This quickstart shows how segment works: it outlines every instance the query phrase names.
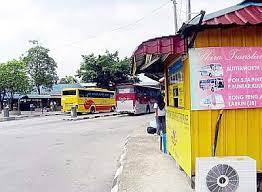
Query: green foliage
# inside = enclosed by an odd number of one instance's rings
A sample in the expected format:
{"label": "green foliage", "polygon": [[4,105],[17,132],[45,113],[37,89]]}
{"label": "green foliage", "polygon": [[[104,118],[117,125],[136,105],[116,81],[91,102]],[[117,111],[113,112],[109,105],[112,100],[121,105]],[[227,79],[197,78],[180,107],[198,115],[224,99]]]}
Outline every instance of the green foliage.
{"label": "green foliage", "polygon": [[59,80],[59,84],[73,84],[78,82],[76,78],[72,76],[66,76],[64,77]]}
{"label": "green foliage", "polygon": [[[94,54],[86,55],[82,55],[83,62],[82,60],[80,67],[80,68],[77,73],[80,78],[82,78],[83,83],[84,82],[96,82],[98,87],[107,88],[111,85],[116,85],[114,84],[120,83],[133,82],[134,80],[134,79],[131,78],[130,73],[130,59],[126,58],[121,60],[120,58],[119,60],[118,52],[112,53],[105,51],[107,52],[103,55],[95,56]],[[135,81],[138,81],[137,77]]]}
{"label": "green foliage", "polygon": [[29,79],[27,75],[27,71],[26,66],[22,61],[13,60],[8,62],[7,62],[5,66],[6,70],[6,83],[7,91],[11,93],[18,93],[22,94],[27,93],[30,88]]}
{"label": "green foliage", "polygon": [[5,64],[0,64],[0,108],[1,110],[3,106],[3,102],[5,95],[6,97],[6,85],[5,87],[6,82],[5,77],[6,77],[5,75],[5,71],[6,69]]}
{"label": "green foliage", "polygon": [[41,85],[45,88],[52,88],[52,85],[57,82],[58,78],[56,70],[57,68],[57,64],[53,58],[49,56],[49,50],[39,45],[37,41],[30,41],[32,42],[34,46],[28,50],[27,54],[23,59],[27,66],[30,79],[33,85],[33,86],[37,88],[38,94],[42,94],[40,92]]}
{"label": "green foliage", "polygon": [[2,104],[4,97],[8,94],[11,98],[11,102],[12,104],[13,96],[15,93],[19,94],[23,94],[27,93],[30,89],[29,79],[27,75],[27,70],[26,66],[23,61],[13,60],[12,60],[8,62],[0,65],[0,96],[1,104]]}

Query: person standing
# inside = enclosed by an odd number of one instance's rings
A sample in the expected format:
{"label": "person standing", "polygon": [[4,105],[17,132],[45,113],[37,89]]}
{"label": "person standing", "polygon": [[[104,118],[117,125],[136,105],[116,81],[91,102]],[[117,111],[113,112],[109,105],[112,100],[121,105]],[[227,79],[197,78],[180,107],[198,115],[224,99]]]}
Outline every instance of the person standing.
{"label": "person standing", "polygon": [[157,97],[157,101],[154,105],[156,119],[157,125],[157,134],[160,135],[160,133],[165,134],[166,132],[166,119],[165,117],[166,113],[165,106],[166,108],[165,104],[164,99],[162,95],[160,95]]}
{"label": "person standing", "polygon": [[57,104],[56,101],[53,101],[53,111],[56,111]]}
{"label": "person standing", "polygon": [[53,113],[54,110],[54,104],[52,100],[50,103],[50,108]]}

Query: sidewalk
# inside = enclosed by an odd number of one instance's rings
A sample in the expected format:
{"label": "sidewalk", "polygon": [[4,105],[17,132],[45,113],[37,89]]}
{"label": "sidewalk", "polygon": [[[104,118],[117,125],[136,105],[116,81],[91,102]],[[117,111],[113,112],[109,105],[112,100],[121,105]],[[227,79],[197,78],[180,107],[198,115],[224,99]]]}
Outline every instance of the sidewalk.
{"label": "sidewalk", "polygon": [[164,154],[160,152],[159,147],[158,136],[150,135],[146,133],[146,127],[134,131],[130,137],[126,146],[126,156],[123,164],[123,168],[122,172],[119,176],[118,181],[119,185],[118,186],[119,192],[191,192],[193,191],[190,186],[189,178],[186,177],[185,173],[179,170],[177,166],[175,161],[168,155]]}
{"label": "sidewalk", "polygon": [[64,114],[59,111],[51,112],[43,112],[43,113],[40,111],[21,111],[21,115],[14,115],[10,114],[10,116],[6,118],[1,115],[3,114],[0,114],[0,122],[7,121],[23,119],[28,118],[44,116],[49,116],[62,115]]}

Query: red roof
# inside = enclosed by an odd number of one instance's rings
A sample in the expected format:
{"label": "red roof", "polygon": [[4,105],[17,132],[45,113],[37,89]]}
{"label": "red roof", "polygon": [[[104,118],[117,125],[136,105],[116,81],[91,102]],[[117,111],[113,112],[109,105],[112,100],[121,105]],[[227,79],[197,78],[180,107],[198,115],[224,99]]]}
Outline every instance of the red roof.
{"label": "red roof", "polygon": [[185,50],[185,46],[184,39],[183,39],[179,36],[175,35],[173,36],[168,36],[155,38],[144,42],[138,46],[133,55],[137,55],[154,54],[180,54],[184,52]]}
{"label": "red roof", "polygon": [[225,25],[232,24],[243,25],[250,24],[254,25],[262,23],[262,7],[260,6],[251,5],[238,10],[236,10],[232,12],[224,14],[220,16],[209,19],[203,21],[203,25],[217,25],[221,24]]}

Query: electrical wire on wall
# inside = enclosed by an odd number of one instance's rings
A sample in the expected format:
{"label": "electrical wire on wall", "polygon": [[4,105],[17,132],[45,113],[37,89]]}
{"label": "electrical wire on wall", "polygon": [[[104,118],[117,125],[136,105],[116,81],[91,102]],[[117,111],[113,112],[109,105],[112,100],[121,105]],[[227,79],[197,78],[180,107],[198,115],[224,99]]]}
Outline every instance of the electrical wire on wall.
{"label": "electrical wire on wall", "polygon": [[221,122],[223,114],[223,111],[225,110],[220,110],[218,118],[216,124],[215,131],[215,135],[213,145],[213,154],[211,155],[216,156],[216,152],[218,141],[219,134]]}

